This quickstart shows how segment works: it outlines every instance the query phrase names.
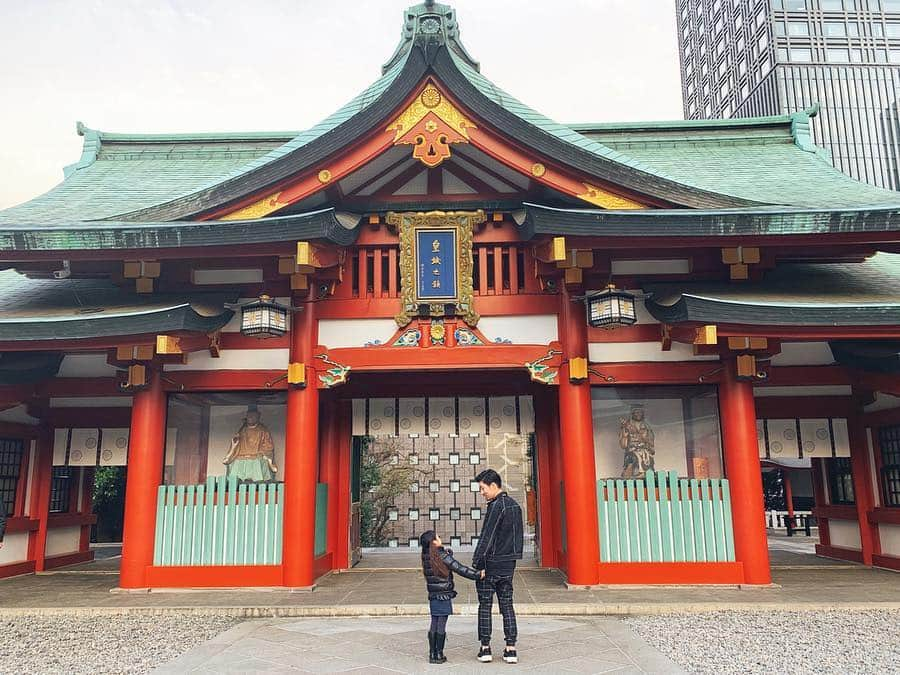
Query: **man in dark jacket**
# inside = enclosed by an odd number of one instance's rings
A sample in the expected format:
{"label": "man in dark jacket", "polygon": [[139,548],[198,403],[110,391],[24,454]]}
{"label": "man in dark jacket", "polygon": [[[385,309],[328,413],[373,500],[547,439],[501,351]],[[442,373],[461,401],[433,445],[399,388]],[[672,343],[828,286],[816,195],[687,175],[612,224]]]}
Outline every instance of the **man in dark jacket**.
{"label": "man in dark jacket", "polygon": [[0,548],[4,547],[3,546],[3,542],[6,528],[7,518],[5,508],[4,506],[0,505]]}
{"label": "man in dark jacket", "polygon": [[494,594],[496,593],[504,627],[505,647],[503,658],[507,663],[517,663],[516,643],[517,639],[517,628],[513,600],[513,578],[517,560],[522,559],[524,541],[522,512],[518,503],[502,490],[502,479],[496,471],[488,469],[476,475],[481,494],[488,503],[478,544],[473,555],[473,567],[478,570],[485,570],[485,578],[476,581],[479,604],[478,617],[478,632],[481,645],[477,660],[484,662],[492,661],[490,643],[492,632],[491,614]]}

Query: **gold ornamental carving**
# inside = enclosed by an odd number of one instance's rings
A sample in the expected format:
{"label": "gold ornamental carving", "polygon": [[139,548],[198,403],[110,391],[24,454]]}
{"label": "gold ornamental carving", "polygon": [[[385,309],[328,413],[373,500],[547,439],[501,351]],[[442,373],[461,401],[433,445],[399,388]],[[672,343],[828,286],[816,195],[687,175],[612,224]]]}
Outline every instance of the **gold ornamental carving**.
{"label": "gold ornamental carving", "polygon": [[546,166],[541,163],[534,163],[531,168],[532,175],[539,178],[545,175],[546,171]]}
{"label": "gold ornamental carving", "polygon": [[394,145],[406,144],[413,145],[413,156],[432,169],[451,156],[450,145],[454,143],[469,143],[469,130],[477,127],[466,116],[447,100],[434,83],[429,81],[417,97],[385,130],[395,132]]}
{"label": "gold ornamental carving", "polygon": [[279,198],[282,193],[278,191],[238,210],[221,217],[220,220],[230,221],[233,220],[250,220],[264,217],[279,209],[283,208],[286,204],[279,202]]}
{"label": "gold ornamental carving", "polygon": [[319,171],[317,177],[320,183],[324,184],[330,182],[332,178],[332,172],[326,169],[322,169],[324,170]]}
{"label": "gold ornamental carving", "polygon": [[580,199],[605,209],[627,210],[647,208],[643,204],[617,195],[597,187],[588,183],[583,183],[587,192],[577,195]]}
{"label": "gold ornamental carving", "polygon": [[[480,209],[476,211],[446,212],[442,211],[395,213],[387,213],[386,222],[397,228],[400,238],[400,266],[401,280],[400,311],[394,318],[401,328],[409,324],[413,317],[422,315],[440,317],[449,314],[461,316],[470,326],[475,326],[480,318],[474,308],[472,244],[474,227],[486,221],[486,213]],[[456,247],[454,252],[455,275],[457,282],[455,295],[437,302],[420,292],[417,283],[417,231],[454,231]],[[427,255],[423,264],[428,261]]]}

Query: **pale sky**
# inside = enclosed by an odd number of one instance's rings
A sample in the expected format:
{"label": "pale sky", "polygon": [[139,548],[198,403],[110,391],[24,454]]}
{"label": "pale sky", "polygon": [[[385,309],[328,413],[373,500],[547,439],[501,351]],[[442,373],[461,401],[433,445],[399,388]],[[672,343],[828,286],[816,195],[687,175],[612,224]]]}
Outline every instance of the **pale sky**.
{"label": "pale sky", "polygon": [[[82,140],[74,131],[77,120],[102,131],[142,133],[305,129],[322,119],[374,81],[399,41],[403,10],[414,2],[399,0],[0,0],[0,171],[0,209],[45,192],[62,179],[62,166],[79,160]],[[532,107],[560,122],[623,121],[682,118],[673,0],[454,0],[463,43],[491,81]]]}

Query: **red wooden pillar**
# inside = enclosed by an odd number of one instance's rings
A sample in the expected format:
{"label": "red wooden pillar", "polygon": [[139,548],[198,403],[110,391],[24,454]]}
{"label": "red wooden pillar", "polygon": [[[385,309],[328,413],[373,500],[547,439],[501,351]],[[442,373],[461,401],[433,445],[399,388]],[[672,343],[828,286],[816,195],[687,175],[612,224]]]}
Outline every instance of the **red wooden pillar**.
{"label": "red wooden pillar", "polygon": [[334,562],[334,556],[337,537],[337,526],[339,491],[339,460],[340,410],[339,401],[331,399],[324,404],[321,417],[320,466],[320,481],[328,485],[327,520],[327,530],[326,551],[332,555],[332,567]]}
{"label": "red wooden pillar", "polygon": [[791,472],[787,469],[781,469],[787,513],[793,524],[794,513],[793,500],[791,481]]}
{"label": "red wooden pillar", "polygon": [[878,526],[869,522],[868,517],[875,505],[875,499],[872,483],[872,468],[865,425],[861,410],[862,402],[857,402],[855,411],[848,417],[848,427],[850,447],[850,458],[853,488],[860,536],[862,559],[863,564],[871,566],[873,562],[872,556],[881,552]]}
{"label": "red wooden pillar", "polygon": [[561,507],[562,496],[561,489],[563,475],[561,455],[562,451],[559,430],[559,403],[558,396],[546,397],[548,404],[548,413],[551,417],[552,421],[549,432],[550,474],[550,505],[552,516],[553,565],[563,570],[567,570],[567,563],[563,554],[562,531],[563,527]]}
{"label": "red wooden pillar", "polygon": [[28,513],[29,517],[39,521],[38,529],[33,532],[29,540],[29,558],[35,560],[35,571],[45,571],[45,559],[52,475],[53,437],[53,429],[44,426],[36,442],[35,449],[35,464],[31,494],[31,500]]}
{"label": "red wooden pillar", "polygon": [[583,303],[572,299],[564,286],[560,299],[559,331],[564,350],[564,364],[559,373],[559,414],[566,515],[568,582],[573,585],[594,585],[599,583],[599,541],[592,411],[590,386],[588,382],[572,383],[569,378],[568,360],[577,357],[587,358],[588,347],[586,318]]}
{"label": "red wooden pillar", "polygon": [[129,439],[128,464],[126,484],[122,558],[120,572],[120,587],[125,588],[146,588],[146,568],[153,565],[156,519],[157,493],[162,478],[165,448],[166,424],[166,399],[160,374],[148,368],[149,385],[134,394]]}
{"label": "red wooden pillar", "polygon": [[333,564],[333,569],[348,569],[350,565],[350,531],[352,451],[352,403],[348,400],[338,401],[338,440],[336,448],[337,454],[337,478],[336,493],[335,546]]}
{"label": "red wooden pillar", "polygon": [[745,580],[747,584],[771,584],[771,578],[766,530],[764,519],[764,500],[758,448],[755,409],[752,382],[737,379],[735,359],[727,359],[724,364],[722,380],[719,385],[719,400],[722,429],[726,475],[730,483],[736,559],[743,564]]}
{"label": "red wooden pillar", "polygon": [[283,554],[283,584],[292,588],[312,588],[315,580],[314,566],[316,489],[318,472],[318,422],[319,414],[317,378],[312,362],[317,339],[317,321],[314,294],[315,283],[300,313],[294,313],[290,335],[290,363],[305,363],[307,384],[304,388],[290,387],[287,398],[286,444],[284,475],[285,488]]}
{"label": "red wooden pillar", "polygon": [[538,530],[540,550],[540,563],[542,567],[553,567],[557,566],[554,542],[554,504],[552,495],[556,492],[552,490],[551,453],[556,451],[551,440],[556,430],[550,425],[558,417],[552,413],[552,396],[545,386],[534,395],[535,407],[535,422],[537,465]]}

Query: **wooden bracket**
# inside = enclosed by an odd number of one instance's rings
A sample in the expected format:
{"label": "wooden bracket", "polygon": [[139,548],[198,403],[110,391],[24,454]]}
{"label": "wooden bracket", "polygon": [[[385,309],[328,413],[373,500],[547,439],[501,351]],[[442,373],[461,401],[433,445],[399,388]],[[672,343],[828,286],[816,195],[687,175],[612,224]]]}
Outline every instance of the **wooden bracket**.
{"label": "wooden bracket", "polygon": [[731,280],[747,280],[749,277],[749,265],[759,264],[761,259],[760,247],[740,247],[729,247],[721,249],[721,258],[723,263],[729,266],[729,275]]}
{"label": "wooden bracket", "polygon": [[764,337],[751,337],[729,336],[727,342],[728,349],[734,351],[763,351],[767,350],[769,346],[768,339]]}
{"label": "wooden bracket", "polygon": [[154,357],[155,349],[153,344],[143,344],[139,345],[121,345],[116,347],[115,360],[120,363],[143,362],[151,361]]}
{"label": "wooden bracket", "polygon": [[717,330],[717,325],[705,325],[697,328],[695,334],[693,342],[694,345],[716,345],[718,341]]}
{"label": "wooden bracket", "polygon": [[297,265],[315,268],[326,268],[338,265],[342,262],[341,251],[331,247],[327,247],[305,241],[298,241],[295,260]]}
{"label": "wooden bracket", "polygon": [[660,324],[660,335],[661,351],[670,351],[672,346],[672,340],[671,327],[667,324]]}
{"label": "wooden bracket", "polygon": [[220,358],[221,346],[221,334],[219,330],[213,333],[208,335],[209,341],[209,353],[212,358]]}
{"label": "wooden bracket", "polygon": [[156,354],[161,355],[179,355],[183,354],[181,346],[181,339],[178,337],[166,335],[158,335],[156,338]]}
{"label": "wooden bracket", "polygon": [[556,263],[566,260],[566,242],[565,237],[553,237],[553,238],[534,247],[534,257],[541,262]]}

